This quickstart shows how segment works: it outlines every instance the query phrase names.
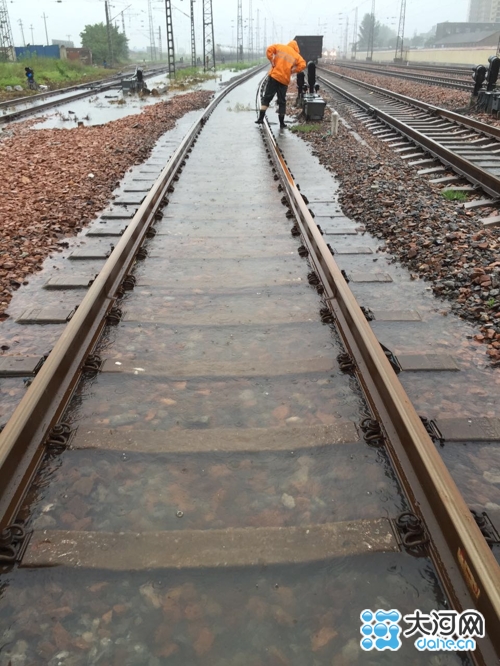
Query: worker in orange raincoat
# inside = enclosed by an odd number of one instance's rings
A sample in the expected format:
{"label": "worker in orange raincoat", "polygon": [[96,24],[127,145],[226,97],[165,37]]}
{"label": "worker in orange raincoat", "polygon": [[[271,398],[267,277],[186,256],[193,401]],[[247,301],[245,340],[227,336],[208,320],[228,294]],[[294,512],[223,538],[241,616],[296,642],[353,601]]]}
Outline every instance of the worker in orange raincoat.
{"label": "worker in orange raincoat", "polygon": [[266,110],[274,96],[277,95],[279,120],[281,129],[286,127],[284,120],[286,109],[286,96],[287,90],[292,74],[303,71],[306,67],[306,63],[300,54],[299,48],[296,41],[292,40],[287,45],[281,44],[270,45],[267,49],[266,54],[271,63],[271,69],[269,73],[267,83],[263,97],[257,124],[263,124]]}

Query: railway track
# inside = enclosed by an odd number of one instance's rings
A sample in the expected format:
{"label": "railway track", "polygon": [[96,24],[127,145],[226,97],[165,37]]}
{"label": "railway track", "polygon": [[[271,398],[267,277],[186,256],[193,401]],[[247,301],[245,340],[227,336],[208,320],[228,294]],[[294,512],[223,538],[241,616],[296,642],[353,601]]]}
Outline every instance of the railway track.
{"label": "railway track", "polygon": [[[414,590],[414,581],[396,596],[402,607],[477,609],[486,617],[487,635],[469,657],[474,664],[495,664],[499,654],[500,576],[493,554],[393,369],[405,362],[386,356],[334,259],[330,242],[356,232],[347,228],[333,196],[310,180],[300,193],[270,125],[242,133],[241,115],[228,113],[222,101],[244,108],[257,83],[254,72],[227,87],[195,122],[165,164],[168,145],[164,143],[89,231],[86,246],[72,251],[67,271],[45,285],[44,306],[75,303],[75,292],[85,294],[0,435],[0,520],[3,564],[16,567],[0,601],[0,617],[9,621],[2,648],[7,660],[22,653],[27,659],[72,660],[83,654],[88,663],[189,663],[211,658],[216,663],[308,663],[313,656],[327,663],[359,653],[360,610],[393,603],[384,572],[398,570],[406,581],[424,579],[430,584]],[[37,306],[18,318],[19,325],[53,325],[55,317]],[[1,371],[23,377],[32,359],[3,355]],[[408,644],[400,654],[416,665],[429,660]],[[345,615],[346,597],[355,610]]]}
{"label": "railway track", "polygon": [[412,73],[407,71],[401,72],[396,71],[387,68],[371,66],[368,68],[363,65],[359,65],[339,62],[335,64],[337,67],[383,75],[413,81],[420,83],[461,90],[472,94],[474,86],[470,72],[467,80],[459,80],[448,77],[436,76],[432,76]]}
{"label": "railway track", "polygon": [[[93,82],[58,90],[50,91],[27,97],[0,103],[0,125],[9,123],[64,104],[76,101],[83,98],[101,93],[120,86],[122,77],[133,75],[131,71],[129,74],[124,74],[105,81]],[[165,70],[165,67],[159,67],[145,73],[145,79],[150,78],[157,75]]]}
{"label": "railway track", "polygon": [[[337,76],[322,70],[321,80],[329,90],[366,111],[368,124],[380,138],[395,148],[396,152],[411,165],[419,166],[419,173],[436,177],[434,181],[449,185],[463,178],[490,195],[493,199],[481,199],[467,203],[464,207],[471,208],[494,205],[500,194],[500,129],[454,112],[438,108],[423,102],[347,77]],[[485,226],[495,225],[500,221],[495,214],[484,219]],[[451,169],[456,175],[438,178],[437,174]]]}
{"label": "railway track", "polygon": [[[462,76],[466,77],[471,75],[472,71],[472,65],[471,67],[448,65],[450,66],[426,64],[422,63],[418,64],[409,63],[405,64],[377,62],[364,62],[362,66],[366,65],[366,69],[369,69],[373,67],[378,68],[408,71],[423,71],[450,74],[456,76]],[[361,64],[357,61],[345,60],[335,61],[343,66],[348,67],[350,63]]]}

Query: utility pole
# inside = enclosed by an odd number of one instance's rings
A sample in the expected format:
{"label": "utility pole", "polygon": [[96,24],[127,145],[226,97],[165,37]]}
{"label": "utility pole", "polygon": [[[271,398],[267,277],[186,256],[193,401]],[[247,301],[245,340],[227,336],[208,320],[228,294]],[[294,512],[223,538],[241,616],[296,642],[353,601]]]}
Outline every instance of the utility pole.
{"label": "utility pole", "polygon": [[23,42],[23,46],[26,47],[25,36],[24,37],[23,23],[21,19],[19,19],[18,22],[20,26],[22,37]]}
{"label": "utility pole", "polygon": [[257,9],[256,31],[256,42],[255,46],[256,50],[257,58],[260,59],[262,54],[261,55],[260,36],[260,11],[261,10]]}
{"label": "utility pole", "polygon": [[109,66],[112,67],[113,65],[113,59],[112,40],[110,20],[109,15],[109,11],[108,0],[105,0],[105,6],[106,24],[107,34],[108,50],[108,54]]}
{"label": "utility pole", "polygon": [[7,0],[0,0],[0,60],[3,61],[15,60],[14,42],[11,27],[7,4]]}
{"label": "utility pole", "polygon": [[249,61],[251,62],[253,59],[253,43],[254,45],[253,38],[253,15],[252,0],[249,0],[249,34],[248,47]]}
{"label": "utility pole", "polygon": [[348,40],[349,22],[349,18],[347,15],[346,20],[346,22],[344,40],[344,56],[347,61],[348,58]]}
{"label": "utility pole", "polygon": [[49,45],[49,41],[47,27],[47,20],[48,16],[44,13],[42,17],[44,21],[46,37],[46,41],[48,47]]}
{"label": "utility pole", "polygon": [[126,36],[125,22],[124,11],[121,12],[122,22],[122,31],[124,36]]}
{"label": "utility pole", "polygon": [[155,39],[153,19],[152,10],[151,0],[148,0],[148,6],[149,28],[149,33],[151,57],[151,61],[156,60],[156,52]]}
{"label": "utility pole", "polygon": [[197,67],[196,58],[196,48],[195,33],[194,10],[194,0],[190,0],[190,11],[191,33],[191,63],[193,68]]}
{"label": "utility pole", "polygon": [[237,62],[243,62],[244,59],[243,54],[243,21],[242,4],[242,0],[238,0],[237,11]]}
{"label": "utility pole", "polygon": [[353,38],[351,54],[351,60],[356,60],[357,49],[358,35],[358,7],[356,7],[355,10],[355,14],[353,32]]}
{"label": "utility pole", "polygon": [[404,34],[405,24],[406,4],[406,0],[401,0],[400,16],[398,32],[394,62],[403,62],[403,50]]}
{"label": "utility pole", "polygon": [[31,44],[34,45],[34,31],[33,24],[30,25],[31,37]]}
{"label": "utility pole", "polygon": [[165,0],[166,16],[167,45],[167,51],[169,74],[169,79],[172,80],[175,78],[175,53],[173,29],[172,12],[172,7],[171,0]]}
{"label": "utility pole", "polygon": [[214,30],[213,17],[212,0],[203,0],[203,67],[204,71],[210,70],[215,71],[216,69],[215,53]]}
{"label": "utility pole", "polygon": [[158,29],[158,60],[161,61],[162,57],[162,43],[161,26],[159,26]]}
{"label": "utility pole", "polygon": [[262,48],[267,50],[267,19],[268,18],[264,17],[264,24],[263,41],[264,43]]}
{"label": "utility pole", "polygon": [[366,60],[370,62],[373,60],[374,43],[375,21],[375,0],[372,0],[372,9],[370,17],[370,28],[367,47],[367,55]]}

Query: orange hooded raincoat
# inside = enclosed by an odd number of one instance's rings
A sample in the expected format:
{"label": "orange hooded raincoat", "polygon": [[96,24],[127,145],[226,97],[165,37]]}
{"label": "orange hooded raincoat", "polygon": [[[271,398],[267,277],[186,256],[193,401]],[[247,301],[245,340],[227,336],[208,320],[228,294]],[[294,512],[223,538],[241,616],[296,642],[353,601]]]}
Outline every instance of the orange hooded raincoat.
{"label": "orange hooded raincoat", "polygon": [[292,40],[287,45],[281,44],[275,44],[268,47],[266,54],[272,65],[269,76],[288,87],[292,74],[303,71],[306,67],[306,63],[300,54],[298,45],[296,41]]}

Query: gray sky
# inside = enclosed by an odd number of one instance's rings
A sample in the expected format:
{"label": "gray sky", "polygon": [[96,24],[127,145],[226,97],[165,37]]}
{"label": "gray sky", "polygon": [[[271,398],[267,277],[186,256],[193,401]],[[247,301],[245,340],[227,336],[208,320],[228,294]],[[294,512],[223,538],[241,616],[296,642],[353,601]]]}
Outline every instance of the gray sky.
{"label": "gray sky", "polygon": [[[264,19],[266,24],[266,40],[268,44],[278,41],[288,41],[296,34],[323,34],[325,47],[338,46],[343,43],[341,35],[349,20],[349,42],[352,42],[352,29],[354,18],[354,8],[358,6],[359,19],[371,9],[371,0],[339,0],[335,4],[324,0],[309,0],[305,3],[288,0],[253,0],[254,43],[258,9],[261,45],[264,38]],[[16,45],[22,45],[21,29],[19,19],[23,20],[24,35],[27,43],[32,42],[31,24],[35,44],[45,43],[45,30],[42,15],[47,14],[47,27],[49,39],[68,39],[69,34],[76,45],[80,45],[79,35],[85,24],[105,21],[104,0],[8,0],[11,23]],[[435,24],[442,21],[466,21],[468,0],[407,0],[406,35],[429,30]],[[131,48],[146,47],[149,43],[148,0],[111,0],[111,17],[118,16],[120,30],[122,25],[121,11],[125,10],[125,27]],[[236,44],[236,29],[237,0],[213,0],[215,42],[229,46]],[[173,14],[176,49],[189,49],[190,38],[189,19],[182,12],[189,14],[189,0],[173,0]],[[399,18],[400,0],[376,0],[376,19],[397,29]],[[160,25],[165,44],[165,17],[163,0],[151,0],[153,9],[153,20],[157,36]],[[203,0],[196,0],[195,5],[197,47],[201,51],[201,29]],[[248,26],[249,0],[243,0],[243,16]],[[244,47],[248,45],[248,27],[244,34]]]}

